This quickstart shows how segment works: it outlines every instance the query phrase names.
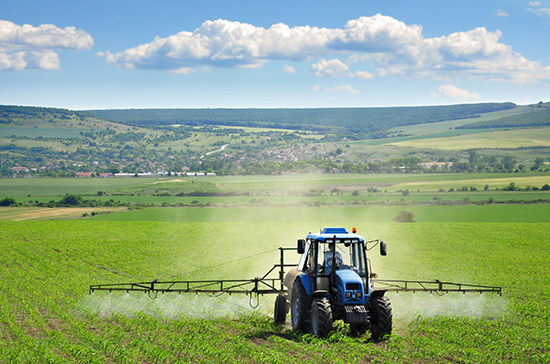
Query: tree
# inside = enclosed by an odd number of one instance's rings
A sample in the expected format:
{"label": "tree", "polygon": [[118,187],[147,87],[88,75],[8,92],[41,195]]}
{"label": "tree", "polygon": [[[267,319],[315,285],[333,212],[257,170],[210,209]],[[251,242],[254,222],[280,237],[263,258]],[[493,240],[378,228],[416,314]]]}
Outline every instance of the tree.
{"label": "tree", "polygon": [[0,206],[4,206],[2,207],[8,206],[17,205],[17,202],[12,198],[5,198],[1,200],[0,201]]}
{"label": "tree", "polygon": [[541,189],[541,190],[546,191],[550,190],[550,186],[549,184],[545,184]]}
{"label": "tree", "polygon": [[401,210],[396,217],[395,217],[391,220],[398,222],[416,222],[416,220],[414,220],[414,216],[415,214],[413,211],[409,210]]}
{"label": "tree", "polygon": [[505,170],[511,173],[516,163],[516,161],[514,157],[509,155],[505,155],[501,160],[502,165],[503,164]]}
{"label": "tree", "polygon": [[66,195],[59,203],[62,205],[66,205],[77,206],[83,204],[83,200],[82,196],[78,195]]}
{"label": "tree", "polygon": [[534,164],[531,168],[532,171],[537,171],[544,163],[544,162],[543,158],[537,157],[536,156]]}

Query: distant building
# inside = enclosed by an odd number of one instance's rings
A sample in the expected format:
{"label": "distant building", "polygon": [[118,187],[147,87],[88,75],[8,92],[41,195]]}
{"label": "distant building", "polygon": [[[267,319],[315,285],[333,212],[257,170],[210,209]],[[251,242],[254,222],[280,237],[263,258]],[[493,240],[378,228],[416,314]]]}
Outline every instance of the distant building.
{"label": "distant building", "polygon": [[452,162],[427,162],[425,163],[420,163],[420,164],[422,167],[427,169],[435,165],[436,165],[438,169],[443,167],[446,165],[448,165],[450,167],[454,166]]}
{"label": "distant building", "polygon": [[94,172],[77,172],[76,175],[78,178],[88,178],[92,177],[92,173]]}
{"label": "distant building", "polygon": [[12,170],[17,173],[22,172],[29,172],[29,169],[26,167],[11,167],[10,170]]}

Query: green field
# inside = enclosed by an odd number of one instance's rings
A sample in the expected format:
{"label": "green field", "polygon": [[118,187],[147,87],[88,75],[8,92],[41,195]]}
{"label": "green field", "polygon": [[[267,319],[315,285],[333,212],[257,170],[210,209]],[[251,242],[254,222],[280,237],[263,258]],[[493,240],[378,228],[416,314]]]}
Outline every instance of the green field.
{"label": "green field", "polygon": [[[548,362],[550,352],[547,302],[550,298],[550,272],[544,267],[549,258],[548,241],[549,223],[358,223],[359,232],[368,238],[385,238],[390,248],[388,257],[373,256],[373,268],[384,278],[435,278],[503,287],[503,297],[458,294],[441,297],[417,294],[388,295],[393,302],[395,326],[394,335],[382,344],[370,343],[367,336],[351,337],[344,326],[339,326],[331,337],[324,339],[294,334],[285,326],[276,327],[271,322],[272,297],[263,297],[259,310],[249,311],[247,298],[164,295],[154,301],[140,294],[88,294],[88,285],[173,277],[185,279],[246,278],[261,275],[278,259],[277,246],[294,246],[296,239],[319,226],[316,222],[213,222],[214,216],[204,215],[193,222],[99,221],[0,222],[1,262],[0,328],[3,339],[0,343],[0,356],[8,363],[53,362],[123,363],[128,362],[269,362],[282,363],[307,362],[469,362],[482,363],[505,362]],[[337,210],[327,216],[333,224],[351,223]]]}
{"label": "green field", "polygon": [[414,139],[390,143],[402,147],[416,147],[431,148],[443,150],[456,150],[473,149],[490,148],[497,149],[501,148],[542,147],[546,147],[550,146],[550,128],[536,128],[486,132],[482,129],[477,131],[473,130],[470,132],[475,134],[469,134],[467,130],[457,130],[459,136],[452,136],[441,138],[426,138]]}
{"label": "green field", "polygon": [[[94,220],[109,221],[156,221],[189,222],[211,221],[222,222],[255,222],[259,223],[274,222],[288,223],[295,222],[303,222],[314,226],[313,232],[325,226],[330,226],[335,224],[388,223],[404,208],[403,206],[370,206],[368,207],[324,207],[320,208],[310,207],[293,207],[267,208],[257,207],[235,208],[169,208],[138,210],[115,214],[97,216]],[[415,213],[415,219],[420,222],[503,222],[550,223],[550,204],[514,204],[512,205],[489,205],[409,206],[405,207]]]}
{"label": "green field", "polygon": [[[14,136],[19,137],[40,138],[38,137],[48,138],[46,137],[55,138],[80,138],[82,133],[86,133],[95,130],[88,128],[47,128],[25,127],[2,127],[0,130],[0,137],[9,137]],[[96,129],[96,132],[102,129]]]}
{"label": "green field", "polygon": [[[314,190],[321,194],[318,198],[307,198],[313,201],[356,200],[377,200],[400,198],[400,191],[407,189],[413,194],[406,199],[427,199],[437,196],[443,199],[484,198],[493,197],[497,199],[517,198],[514,193],[497,191],[513,182],[520,188],[530,186],[541,187],[545,184],[550,184],[550,178],[548,173],[513,173],[423,174],[316,174],[269,176],[239,176],[188,178],[183,177],[167,178],[8,178],[0,179],[0,197],[26,198],[30,200],[72,194],[78,194],[97,197],[97,192],[101,191],[113,195],[106,198],[134,200],[153,199],[159,198],[150,195],[159,192],[168,191],[173,195],[177,193],[202,190],[206,192],[234,192],[242,196],[207,198],[211,202],[225,202],[236,199],[241,202],[260,197],[266,200],[286,202],[296,200],[295,196],[302,196]],[[549,198],[549,191],[530,191],[521,193],[522,198]],[[457,189],[464,187],[475,187],[479,191],[464,193],[439,193],[440,188],[447,191],[451,188]],[[369,187],[376,188],[384,194],[367,192]],[[158,200],[179,202],[180,198],[172,198]],[[334,188],[340,189],[341,194],[331,193]],[[354,191],[359,191],[360,195],[356,197],[350,194]],[[490,191],[483,191],[485,185],[489,185]],[[193,199],[202,198],[196,195]],[[194,186],[195,181],[200,188]]]}
{"label": "green field", "polygon": [[523,114],[532,112],[534,110],[529,107],[519,107],[511,109],[493,112],[483,114],[475,118],[470,118],[423,124],[397,127],[390,130],[395,133],[399,132],[405,134],[409,134],[416,136],[432,134],[444,132],[455,128],[456,127],[478,122],[496,120],[504,117]]}

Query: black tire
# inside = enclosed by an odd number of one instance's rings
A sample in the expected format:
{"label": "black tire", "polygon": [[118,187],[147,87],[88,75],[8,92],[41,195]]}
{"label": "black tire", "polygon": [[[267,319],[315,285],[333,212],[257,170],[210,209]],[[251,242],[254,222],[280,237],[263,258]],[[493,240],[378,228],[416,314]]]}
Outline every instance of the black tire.
{"label": "black tire", "polygon": [[311,308],[311,322],[312,334],[319,337],[324,337],[333,330],[333,319],[331,306],[329,300],[326,298],[317,298],[313,300]]}
{"label": "black tire", "polygon": [[291,315],[292,327],[293,331],[299,331],[305,333],[309,332],[310,327],[309,316],[309,299],[306,291],[299,277],[297,277],[293,283],[291,299]]}
{"label": "black tire", "polygon": [[277,325],[285,324],[287,311],[286,310],[286,300],[284,296],[280,295],[279,294],[276,298],[275,302],[274,313],[274,323]]}
{"label": "black tire", "polygon": [[374,341],[378,341],[385,338],[387,336],[391,335],[392,329],[392,310],[390,301],[388,297],[383,296],[379,296],[372,299],[369,310],[371,315],[371,319],[370,323],[371,329],[371,336]]}

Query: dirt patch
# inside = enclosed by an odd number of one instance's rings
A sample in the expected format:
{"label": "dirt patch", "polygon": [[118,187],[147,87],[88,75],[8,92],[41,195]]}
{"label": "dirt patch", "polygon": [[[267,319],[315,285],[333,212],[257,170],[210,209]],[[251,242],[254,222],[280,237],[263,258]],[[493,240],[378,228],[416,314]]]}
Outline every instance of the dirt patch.
{"label": "dirt patch", "polygon": [[127,207],[88,207],[66,208],[31,208],[17,207],[12,209],[11,207],[9,211],[4,210],[5,213],[0,214],[0,219],[17,221],[30,220],[47,220],[60,219],[81,218],[84,213],[91,215],[92,211],[97,214],[104,213],[109,213],[125,211]]}

